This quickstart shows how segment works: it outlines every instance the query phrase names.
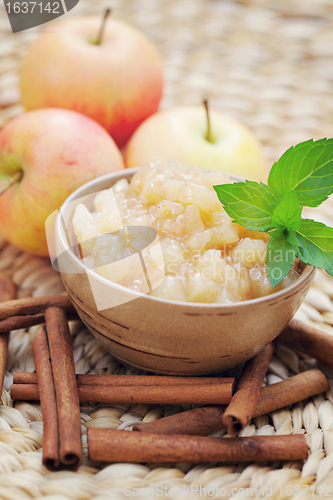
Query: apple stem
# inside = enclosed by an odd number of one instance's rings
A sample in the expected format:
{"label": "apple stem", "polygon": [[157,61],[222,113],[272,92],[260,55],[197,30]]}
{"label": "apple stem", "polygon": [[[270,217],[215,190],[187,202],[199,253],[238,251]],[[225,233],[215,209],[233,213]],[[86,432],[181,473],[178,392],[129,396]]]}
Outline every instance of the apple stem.
{"label": "apple stem", "polygon": [[203,103],[206,112],[207,124],[207,129],[205,137],[206,140],[211,143],[214,143],[214,139],[212,134],[211,127],[210,118],[208,100],[204,98]]}
{"label": "apple stem", "polygon": [[0,196],[12,186],[16,183],[20,181],[23,175],[23,173],[22,171],[18,171],[11,177],[6,181],[2,183],[0,183]]}
{"label": "apple stem", "polygon": [[105,28],[106,22],[110,14],[111,10],[112,9],[106,9],[105,13],[104,14],[98,35],[95,42],[95,45],[101,45]]}

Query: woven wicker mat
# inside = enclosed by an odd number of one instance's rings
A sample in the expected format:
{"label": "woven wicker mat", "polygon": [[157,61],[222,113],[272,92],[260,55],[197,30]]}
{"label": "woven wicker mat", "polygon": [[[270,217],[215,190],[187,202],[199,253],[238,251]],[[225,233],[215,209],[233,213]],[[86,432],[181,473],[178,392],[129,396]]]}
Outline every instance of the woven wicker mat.
{"label": "woven wicker mat", "polygon": [[[162,106],[198,103],[204,95],[209,97],[213,106],[248,124],[263,143],[269,165],[290,145],[306,139],[333,136],[333,5],[331,0],[245,0],[241,2],[216,0],[113,0],[109,3],[97,0],[82,0],[69,15],[98,12],[111,4],[115,17],[129,21],[140,28],[157,44],[165,63],[166,88]],[[0,409],[0,499],[19,500],[44,497],[53,500],[78,499],[121,499],[140,494],[135,488],[177,488],[157,498],[203,498],[204,490],[195,492],[196,487],[201,486],[211,498],[238,498],[259,497],[288,498],[300,490],[305,498],[310,498],[319,487],[318,496],[333,496],[333,373],[322,367],[329,379],[331,389],[326,393],[288,408],[254,419],[241,435],[252,435],[304,433],[308,439],[311,453],[307,462],[221,466],[217,463],[192,466],[185,464],[157,464],[144,466],[132,464],[90,464],[87,458],[78,473],[63,472],[50,474],[41,466],[42,430],[43,426],[40,406],[26,403],[13,404],[8,393],[14,371],[34,371],[31,344],[39,327],[12,332],[9,347],[9,360]],[[60,278],[47,261],[26,255],[0,241],[0,275],[11,275],[20,287],[20,296],[56,294],[63,290]],[[190,406],[92,405],[82,407],[82,427],[84,447],[87,427],[103,427],[127,429],[140,420],[149,421],[184,410]],[[1,4],[0,10],[0,102],[12,103],[18,100],[18,67],[27,43],[37,35],[37,29],[13,35]],[[125,368],[109,355],[80,323],[71,323],[76,369],[78,373],[140,373],[136,370]],[[323,331],[333,334],[333,279],[318,270],[314,285],[297,315],[302,320],[314,324]],[[270,365],[265,383],[272,384],[316,365],[316,361],[296,354],[287,348],[279,346]],[[308,216],[332,225],[333,203],[329,200],[320,209],[308,210]],[[0,113],[0,126],[23,110],[19,105],[10,106]],[[144,498],[157,496],[157,489],[144,492]]]}

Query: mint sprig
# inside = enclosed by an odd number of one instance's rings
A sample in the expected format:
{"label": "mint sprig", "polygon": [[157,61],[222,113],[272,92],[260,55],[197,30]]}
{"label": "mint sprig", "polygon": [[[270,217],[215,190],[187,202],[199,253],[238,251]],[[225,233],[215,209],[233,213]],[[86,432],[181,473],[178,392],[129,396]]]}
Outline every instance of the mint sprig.
{"label": "mint sprig", "polygon": [[296,256],[301,258],[304,262],[323,269],[333,276],[333,229],[310,219],[302,219],[301,215],[303,206],[315,207],[319,205],[333,193],[333,139],[310,140],[299,144],[287,150],[273,166],[268,177],[268,185],[250,181],[214,186],[216,192],[228,215],[232,217],[233,221],[251,230],[266,232],[270,235],[267,247],[266,262],[266,267],[271,286],[277,286],[289,272]]}

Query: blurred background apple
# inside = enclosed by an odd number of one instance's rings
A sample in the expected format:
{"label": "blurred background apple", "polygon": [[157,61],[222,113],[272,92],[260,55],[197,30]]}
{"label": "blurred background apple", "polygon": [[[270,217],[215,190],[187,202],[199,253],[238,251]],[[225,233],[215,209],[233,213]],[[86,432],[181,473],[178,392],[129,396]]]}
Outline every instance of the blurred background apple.
{"label": "blurred background apple", "polygon": [[157,113],[149,118],[139,127],[130,140],[125,150],[125,163],[127,168],[142,166],[152,161],[159,160],[170,160],[175,159],[186,165],[198,165],[204,168],[228,172],[251,180],[264,181],[267,176],[264,157],[260,144],[248,128],[236,121],[220,113],[213,111],[209,111],[206,103],[206,111],[204,106],[184,106],[176,107]]}
{"label": "blurred background apple", "polygon": [[40,256],[48,256],[45,232],[45,220],[54,211],[58,209],[69,195],[81,185],[99,176],[124,168],[122,157],[113,140],[101,126],[89,118],[72,111],[53,109],[44,109],[23,114],[10,122],[0,133],[0,180],[2,185],[10,185],[0,196],[0,232],[7,240],[21,249]]}
{"label": "blurred background apple", "polygon": [[68,109],[83,113],[101,124],[110,134],[120,148],[144,120],[157,111],[162,95],[163,83],[162,64],[157,50],[144,34],[128,24],[114,19],[108,19],[101,28],[101,19],[98,15],[72,18],[52,23],[52,32],[48,27],[29,47],[24,59],[21,71],[21,91],[22,103],[26,110],[31,110],[48,107],[56,107]]}

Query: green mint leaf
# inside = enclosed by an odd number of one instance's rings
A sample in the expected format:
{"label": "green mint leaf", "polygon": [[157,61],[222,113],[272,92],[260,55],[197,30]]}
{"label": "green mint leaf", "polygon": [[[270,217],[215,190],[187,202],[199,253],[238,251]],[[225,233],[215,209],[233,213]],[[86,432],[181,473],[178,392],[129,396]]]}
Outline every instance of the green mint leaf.
{"label": "green mint leaf", "polygon": [[268,232],[269,236],[271,236],[273,238],[279,238],[284,237],[286,230],[285,228],[277,228],[279,229],[275,229]]}
{"label": "green mint leaf", "polygon": [[295,247],[288,242],[284,236],[279,238],[270,238],[267,245],[266,264],[266,268],[270,283],[274,287],[278,285],[285,277],[289,272],[291,267],[294,262],[297,251],[297,247]]}
{"label": "green mint leaf", "polygon": [[292,245],[296,247],[300,246],[299,245],[298,238],[297,240],[296,233],[293,231],[291,231],[287,230],[285,234],[286,240]]}
{"label": "green mint leaf", "polygon": [[295,247],[296,255],[298,258],[299,256],[299,250],[297,253],[296,249],[299,247],[299,243],[297,239],[296,235],[294,231],[291,231],[285,228],[279,228],[268,232],[269,236],[273,238],[285,238],[285,239],[291,246]]}
{"label": "green mint leaf", "polygon": [[333,191],[333,139],[322,139],[317,141],[310,140],[299,144],[287,150],[272,167],[268,179],[268,185],[275,189],[283,196],[291,191],[295,191],[302,206],[316,207],[326,200]]}
{"label": "green mint leaf", "polygon": [[297,195],[294,191],[291,191],[283,198],[281,200],[275,208],[272,217],[272,224],[277,228],[287,228],[292,231],[297,229],[300,227],[302,207],[300,205]]}
{"label": "green mint leaf", "polygon": [[244,182],[240,182],[218,186],[214,186],[215,191],[229,216],[232,217],[234,222],[246,227],[251,230],[267,231],[274,228],[271,220],[274,209],[281,199],[281,195],[274,189],[262,183],[258,183],[253,181],[248,181]]}
{"label": "green mint leaf", "polygon": [[296,231],[296,235],[300,249],[300,255],[302,260],[306,263],[308,263],[317,268],[322,268],[330,274],[332,275],[333,269],[333,228],[328,227],[321,223],[310,219],[305,219],[301,221],[300,228]]}

